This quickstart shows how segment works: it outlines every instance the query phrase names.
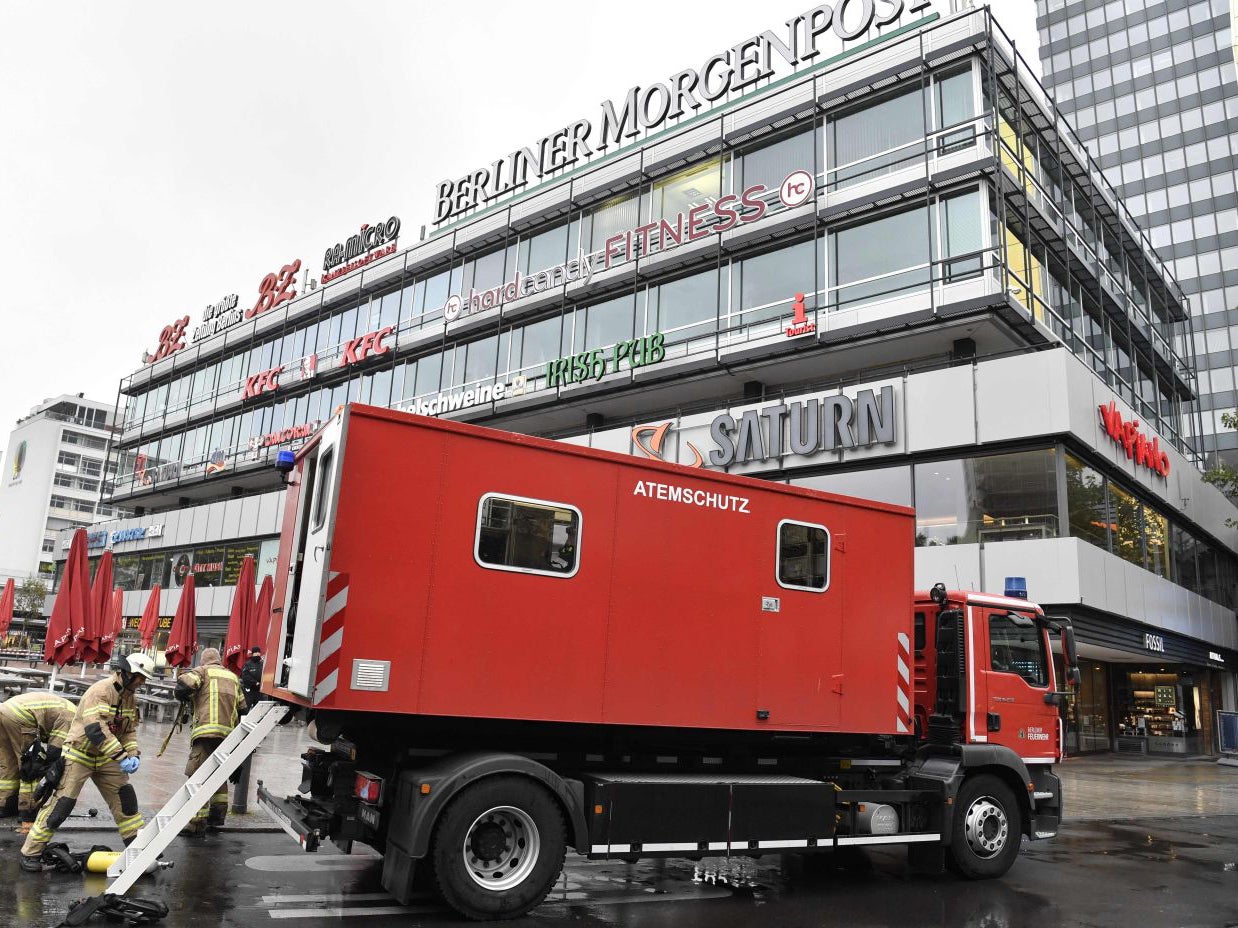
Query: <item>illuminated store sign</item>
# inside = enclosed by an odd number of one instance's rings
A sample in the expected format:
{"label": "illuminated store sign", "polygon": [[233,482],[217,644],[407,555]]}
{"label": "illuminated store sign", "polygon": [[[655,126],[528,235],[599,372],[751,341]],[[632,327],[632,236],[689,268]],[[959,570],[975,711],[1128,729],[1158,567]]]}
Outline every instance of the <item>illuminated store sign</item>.
{"label": "illuminated store sign", "polygon": [[481,312],[496,308],[508,302],[570,283],[578,281],[588,284],[593,274],[593,258],[581,255],[555,267],[525,276],[517,273],[513,280],[481,292],[471,289],[467,299],[457,295],[451,296],[442,310],[447,323]]}
{"label": "illuminated store sign", "polygon": [[323,266],[322,283],[326,283],[381,258],[394,253],[401,223],[399,217],[393,216],[383,222],[373,225],[362,225],[359,232],[351,236],[343,243],[339,243],[325,251]]}
{"label": "illuminated store sign", "polygon": [[1107,435],[1123,447],[1127,457],[1137,464],[1146,466],[1161,477],[1167,479],[1170,469],[1170,461],[1167,453],[1161,450],[1158,437],[1154,437],[1149,441],[1140,429],[1138,420],[1124,421],[1113,400],[1099,407],[1100,414]]}
{"label": "illuminated store sign", "polygon": [[298,259],[282,267],[278,273],[269,273],[260,280],[258,300],[253,307],[245,311],[245,318],[251,318],[269,311],[296,297],[295,277],[301,266],[302,260]]}
{"label": "illuminated store sign", "polygon": [[821,40],[831,34],[847,43],[895,22],[907,11],[914,14],[930,8],[930,0],[844,0],[817,6],[789,20],[781,36],[770,30],[748,37],[731,48],[708,57],[699,68],[681,70],[664,82],[629,88],[619,106],[609,99],[602,103],[599,123],[583,118],[458,179],[441,181],[437,186],[433,224],[439,224],[600,152],[618,147],[671,121],[694,115],[695,111],[766,79],[778,70],[815,62],[826,51]]}
{"label": "illuminated store sign", "polygon": [[257,397],[267,392],[276,392],[279,388],[279,376],[284,370],[284,366],[280,365],[248,377],[242,389],[242,399]]}
{"label": "illuminated store sign", "polygon": [[338,366],[343,367],[359,363],[368,357],[384,355],[390,352],[391,346],[383,345],[383,341],[394,332],[394,327],[388,326],[383,328],[349,340],[345,342],[341,358]]}
{"label": "illuminated store sign", "polygon": [[522,395],[531,390],[524,375],[516,375],[510,383],[498,382],[447,394],[439,394],[436,398],[426,399],[419,398],[409,403],[402,404],[396,408],[409,412],[429,416],[435,416]]}
{"label": "illuminated store sign", "polygon": [[624,368],[633,369],[665,360],[665,335],[661,332],[646,337],[621,341],[606,349],[594,349],[547,362],[546,369],[546,384],[548,388],[594,380],[600,380],[608,373],[615,373]]}
{"label": "illuminated store sign", "polygon": [[239,295],[233,293],[216,304],[206,307],[203,316],[203,322],[194,329],[192,339],[194,343],[223,331],[240,322],[244,319],[244,313],[239,307]]}
{"label": "illuminated store sign", "polygon": [[[97,548],[151,538],[163,537],[164,524],[158,524],[120,529],[110,532],[103,530],[89,532],[86,537],[88,550]],[[71,544],[71,538],[62,543],[62,549],[68,549]]]}
{"label": "illuminated store sign", "polygon": [[143,363],[154,363],[167,357],[185,347],[184,334],[189,321],[189,316],[185,316],[163,328],[159,336],[159,345],[153,354],[147,352],[143,354]]}
{"label": "illuminated store sign", "polygon": [[710,431],[716,447],[708,453],[709,464],[718,467],[780,458],[784,454],[814,455],[820,452],[867,447],[876,444],[892,444],[896,441],[894,387],[886,386],[878,392],[871,389],[860,390],[853,399],[841,394],[826,395],[808,400],[773,404],[758,410],[744,411],[738,420],[727,412],[719,415],[711,422]]}
{"label": "illuminated store sign", "polygon": [[305,438],[312,436],[319,426],[319,420],[314,421],[268,433],[262,436],[255,436],[249,439],[248,446],[251,451],[256,451],[262,448],[274,446]]}

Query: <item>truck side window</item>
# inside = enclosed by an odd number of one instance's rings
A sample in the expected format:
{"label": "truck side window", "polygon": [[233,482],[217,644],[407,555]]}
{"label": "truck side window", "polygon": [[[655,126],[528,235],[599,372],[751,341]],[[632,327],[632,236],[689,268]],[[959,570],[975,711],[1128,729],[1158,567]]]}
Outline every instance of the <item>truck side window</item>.
{"label": "truck side window", "polygon": [[335,448],[331,447],[322,456],[318,468],[317,481],[314,491],[314,506],[312,526],[311,530],[316,531],[321,528],[326,516],[327,500],[333,477],[332,468]]}
{"label": "truck side window", "polygon": [[1008,615],[991,613],[989,619],[990,647],[991,651],[990,662],[992,671],[1017,674],[1032,686],[1044,687],[1048,684],[1047,663],[1042,635],[1038,627],[1031,625],[1024,627],[1015,624]]}
{"label": "truck side window", "polygon": [[777,580],[782,587],[822,592],[829,586],[829,533],[824,526],[784,520],[778,525],[778,547]]}
{"label": "truck side window", "polygon": [[566,504],[515,497],[486,494],[480,501],[475,551],[475,557],[480,566],[488,568],[569,577],[575,574],[579,566],[581,535],[581,514],[576,508]]}

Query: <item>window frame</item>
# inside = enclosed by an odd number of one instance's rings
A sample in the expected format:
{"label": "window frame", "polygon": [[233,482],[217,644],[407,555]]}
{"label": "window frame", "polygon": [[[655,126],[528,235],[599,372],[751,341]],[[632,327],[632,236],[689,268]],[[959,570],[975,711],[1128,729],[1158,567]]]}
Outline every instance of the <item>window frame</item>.
{"label": "window frame", "polygon": [[994,662],[994,649],[993,630],[994,620],[998,619],[1010,622],[1011,626],[1017,628],[1009,617],[1018,610],[994,608],[987,613],[988,659],[988,672],[1016,677],[1030,688],[1038,690],[1048,690],[1052,679],[1051,671],[1052,653],[1046,646],[1043,630],[1031,614],[1023,617],[1033,620],[1039,665],[1044,675],[1044,683],[1038,683],[1031,681],[1019,671],[1014,669],[997,669]]}
{"label": "window frame", "polygon": [[[474,562],[483,569],[539,576],[546,576],[563,579],[570,579],[578,574],[582,560],[584,515],[579,507],[567,503],[543,499],[527,497],[500,491],[487,491],[482,494],[478,501],[472,550]],[[499,499],[519,503],[527,503],[537,506],[568,510],[575,514],[577,527],[575,563],[570,571],[554,571],[485,562],[479,557],[483,512],[488,499]]]}
{"label": "window frame", "polygon": [[[778,585],[784,589],[821,594],[829,590],[832,578],[832,535],[828,528],[822,524],[812,523],[794,519],[781,519],[777,524],[775,536],[775,564],[774,577]],[[786,583],[782,580],[780,568],[781,560],[781,534],[783,526],[788,524],[811,528],[821,529],[825,533],[826,539],[825,549],[826,553],[826,562],[825,583],[823,587],[807,586]]]}
{"label": "window frame", "polygon": [[317,482],[313,488],[313,496],[311,503],[313,507],[309,530],[311,534],[320,531],[326,522],[329,505],[327,493],[330,489],[328,485],[334,476],[334,468],[336,447],[333,445],[317,456],[316,477]]}

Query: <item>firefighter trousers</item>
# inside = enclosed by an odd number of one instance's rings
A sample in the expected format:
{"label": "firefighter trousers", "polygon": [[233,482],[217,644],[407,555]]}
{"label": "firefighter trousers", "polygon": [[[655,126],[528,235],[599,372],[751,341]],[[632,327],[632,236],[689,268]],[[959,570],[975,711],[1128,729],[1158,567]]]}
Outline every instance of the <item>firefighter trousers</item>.
{"label": "firefighter trousers", "polygon": [[109,758],[98,758],[88,765],[68,756],[60,786],[39,812],[21,850],[23,856],[40,856],[57,829],[70,815],[81,792],[87,781],[93,780],[114,818],[123,842],[128,844],[145,823],[139,808],[136,793],[128,777],[121,769],[117,761]]}
{"label": "firefighter trousers", "polygon": [[0,712],[0,815],[20,814],[22,819],[28,821],[33,818],[34,810],[33,796],[37,783],[20,780],[20,764],[22,753],[37,737],[37,730],[23,727],[18,719],[12,717],[6,712]]}
{"label": "firefighter trousers", "polygon": [[[225,824],[228,807],[228,785],[226,780],[211,797],[209,803],[209,811],[207,806],[198,809],[188,827],[189,831],[202,832],[208,824],[213,827],[221,827]],[[191,743],[191,749],[184,773],[188,777],[195,773],[222,742],[222,738],[208,738],[194,739]]]}

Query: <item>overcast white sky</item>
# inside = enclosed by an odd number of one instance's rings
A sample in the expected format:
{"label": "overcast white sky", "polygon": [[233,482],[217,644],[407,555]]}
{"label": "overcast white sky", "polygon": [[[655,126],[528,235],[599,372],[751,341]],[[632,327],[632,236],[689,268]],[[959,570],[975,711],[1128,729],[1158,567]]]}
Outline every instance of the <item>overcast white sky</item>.
{"label": "overcast white sky", "polygon": [[[479,167],[578,118],[596,119],[602,100],[619,97],[632,85],[659,80],[811,8],[811,0],[692,3],[634,0],[613,7],[575,2],[367,2],[45,3],[0,0],[0,240],[5,282],[0,288],[0,449],[13,422],[44,397],[73,392],[112,402],[121,378],[137,369],[164,324],[187,313],[195,325],[204,307],[233,292],[252,303],[261,276],[298,257],[318,275],[323,250],[366,223],[400,215],[407,245],[431,218],[434,183]],[[995,14],[1037,68],[1034,0],[993,0]],[[949,0],[935,0],[935,9],[948,13]]]}

